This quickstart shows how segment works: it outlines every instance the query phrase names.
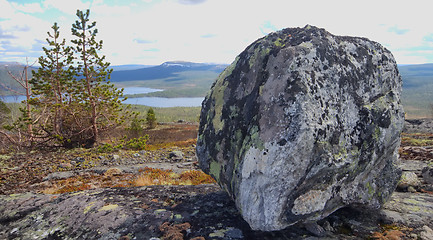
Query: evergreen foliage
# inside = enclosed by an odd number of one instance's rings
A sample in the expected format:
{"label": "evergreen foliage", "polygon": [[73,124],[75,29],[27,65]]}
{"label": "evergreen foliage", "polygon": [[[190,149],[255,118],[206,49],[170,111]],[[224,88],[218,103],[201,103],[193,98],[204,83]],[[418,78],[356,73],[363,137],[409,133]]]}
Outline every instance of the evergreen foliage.
{"label": "evergreen foliage", "polygon": [[75,101],[79,102],[84,111],[88,114],[83,125],[86,132],[83,139],[78,139],[80,142],[84,140],[87,146],[91,146],[98,140],[100,133],[114,128],[124,122],[125,118],[130,116],[129,112],[120,114],[123,109],[121,103],[125,100],[123,97],[123,89],[118,90],[108,80],[113,69],[108,69],[110,63],[105,62],[105,56],[99,56],[98,53],[102,48],[103,41],[96,41],[96,35],[98,31],[95,27],[97,22],[88,23],[90,11],[88,10],[84,13],[77,9],[77,17],[79,18],[72,26],[72,33],[75,38],[72,42],[74,44],[73,50],[76,55],[76,72],[77,76],[75,86],[76,91],[74,93]]}
{"label": "evergreen foliage", "polygon": [[49,38],[45,39],[51,48],[42,48],[46,56],[39,57],[38,61],[41,66],[37,72],[33,71],[33,77],[31,81],[33,95],[29,103],[33,106],[34,130],[35,136],[48,142],[52,140],[59,142],[63,145],[71,139],[75,133],[71,130],[73,123],[73,119],[79,112],[75,101],[73,101],[74,77],[75,71],[73,67],[73,53],[71,48],[66,45],[65,39],[60,40],[59,26],[55,22],[52,27],[53,33],[48,32]]}
{"label": "evergreen foliage", "polygon": [[156,127],[157,124],[156,117],[155,113],[152,107],[147,111],[146,122],[148,126],[148,128],[152,129]]}
{"label": "evergreen foliage", "polygon": [[31,120],[33,124],[33,132],[37,143],[47,146],[61,146],[69,148],[76,147],[92,147],[98,140],[101,133],[113,129],[118,126],[131,116],[128,107],[122,106],[123,96],[123,89],[117,89],[108,80],[112,71],[109,67],[110,63],[105,61],[105,56],[101,56],[97,53],[102,49],[103,41],[95,41],[98,31],[95,27],[97,22],[89,23],[90,10],[84,11],[76,10],[78,19],[72,26],[72,34],[75,38],[71,42],[73,46],[68,46],[64,39],[60,41],[60,32],[56,22],[52,27],[53,32],[48,32],[47,42],[50,48],[43,48],[45,55],[39,58],[40,67],[37,72],[33,72],[32,86],[33,94],[31,99],[26,101],[32,105]]}

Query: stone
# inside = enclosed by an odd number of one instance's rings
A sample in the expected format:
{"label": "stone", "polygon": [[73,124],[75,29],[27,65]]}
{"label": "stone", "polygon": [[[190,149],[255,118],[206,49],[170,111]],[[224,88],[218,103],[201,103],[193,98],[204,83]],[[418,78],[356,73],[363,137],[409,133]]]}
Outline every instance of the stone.
{"label": "stone", "polygon": [[420,239],[423,240],[433,240],[433,230],[429,227],[425,225],[422,228],[422,232],[420,234]]}
{"label": "stone", "polygon": [[399,182],[398,183],[397,187],[402,190],[406,190],[410,187],[411,187],[415,188],[420,186],[421,184],[421,182],[419,180],[417,175],[413,172],[403,172],[403,173]]}
{"label": "stone", "polygon": [[429,162],[427,166],[422,169],[422,176],[424,181],[428,184],[433,184],[433,162]]}
{"label": "stone", "polygon": [[123,174],[123,171],[119,168],[112,167],[112,168],[107,169],[104,174],[104,176],[109,177],[115,176],[119,176],[119,175]]}
{"label": "stone", "polygon": [[201,169],[215,178],[221,187],[227,191],[248,224],[253,230],[271,231],[283,229],[298,222],[313,222],[324,218],[338,209],[348,206],[363,206],[375,209],[380,208],[394,191],[401,174],[397,164],[401,130],[404,122],[404,112],[400,101],[402,82],[394,58],[390,52],[379,44],[365,38],[336,36],[323,29],[307,25],[303,28],[289,28],[267,35],[251,44],[221,73],[203,102],[196,150]]}
{"label": "stone", "polygon": [[138,152],[139,154],[144,156],[146,154],[146,150],[141,150]]}
{"label": "stone", "polygon": [[183,158],[183,152],[181,151],[176,150],[169,153],[169,159],[170,157],[173,161],[174,160],[178,161],[183,160],[184,156]]}
{"label": "stone", "polygon": [[70,171],[64,171],[62,172],[56,172],[48,174],[44,179],[43,177],[43,181],[58,180],[66,179],[75,176],[74,172]]}
{"label": "stone", "polygon": [[73,167],[74,166],[70,163],[66,163],[68,162],[64,163],[60,163],[58,166],[59,168],[68,169]]}

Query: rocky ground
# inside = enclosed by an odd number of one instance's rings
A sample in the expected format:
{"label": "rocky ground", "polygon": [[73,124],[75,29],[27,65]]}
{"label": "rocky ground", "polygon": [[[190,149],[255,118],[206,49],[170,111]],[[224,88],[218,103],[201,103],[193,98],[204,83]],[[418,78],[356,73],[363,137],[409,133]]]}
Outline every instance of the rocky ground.
{"label": "rocky ground", "polygon": [[[177,125],[160,132],[160,139],[150,143],[151,150],[107,153],[87,152],[81,149],[76,152],[40,153],[30,153],[11,156],[5,154],[1,155],[0,210],[0,239],[182,239],[433,239],[433,168],[431,164],[433,154],[431,129],[423,122],[407,123],[406,132],[402,137],[401,161],[404,177],[390,201],[380,210],[367,210],[355,206],[339,210],[325,219],[316,223],[293,226],[279,232],[266,232],[252,231],[242,219],[228,195],[215,184],[187,185],[155,185],[163,182],[153,179],[152,186],[140,186],[137,182],[138,176],[153,168],[165,169],[172,175],[179,174],[186,170],[197,169],[192,137],[195,133],[197,126]],[[166,134],[167,142],[161,141]],[[166,174],[162,170],[157,174]]]}

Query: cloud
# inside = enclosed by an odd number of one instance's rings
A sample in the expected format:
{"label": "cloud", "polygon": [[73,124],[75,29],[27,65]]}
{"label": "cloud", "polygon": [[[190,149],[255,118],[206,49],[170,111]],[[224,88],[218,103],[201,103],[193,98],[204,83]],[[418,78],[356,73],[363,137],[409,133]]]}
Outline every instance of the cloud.
{"label": "cloud", "polygon": [[427,35],[423,37],[423,39],[424,41],[429,43],[433,43],[433,33],[428,35]]}
{"label": "cloud", "polygon": [[188,5],[192,5],[201,4],[207,1],[205,0],[179,0],[177,1],[181,4]]}
{"label": "cloud", "polygon": [[44,11],[39,3],[26,3],[22,4],[14,2],[11,3],[13,7],[14,8],[19,11],[27,13],[40,13],[44,12]]}
{"label": "cloud", "polygon": [[88,2],[84,3],[80,0],[69,0],[65,1],[53,0],[44,0],[43,4],[45,8],[54,8],[60,11],[69,15],[75,15],[77,10],[82,10],[89,9],[92,2]]}
{"label": "cloud", "polygon": [[212,34],[210,33],[211,34],[206,34],[199,36],[202,38],[213,38],[217,36],[216,34]]}
{"label": "cloud", "polygon": [[137,38],[133,40],[135,41],[135,42],[139,44],[149,44],[154,43],[157,41],[142,39]]}
{"label": "cloud", "polygon": [[387,31],[392,32],[398,35],[403,35],[409,32],[410,31],[409,29],[405,29],[399,28],[397,26],[393,26],[387,29],[389,30]]}
{"label": "cloud", "polygon": [[[0,28],[0,39],[13,39],[17,38],[17,37],[4,31],[4,29],[3,31],[1,25]],[[0,43],[3,44],[3,42]]]}
{"label": "cloud", "polygon": [[143,49],[143,51],[148,52],[158,52],[161,50],[156,48],[155,48],[152,48],[148,49]]}

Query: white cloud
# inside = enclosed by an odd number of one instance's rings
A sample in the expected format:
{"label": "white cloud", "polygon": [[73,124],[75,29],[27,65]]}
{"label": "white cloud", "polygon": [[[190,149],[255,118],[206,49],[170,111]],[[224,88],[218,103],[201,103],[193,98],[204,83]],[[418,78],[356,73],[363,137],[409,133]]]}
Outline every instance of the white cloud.
{"label": "white cloud", "polygon": [[[97,38],[104,40],[103,54],[107,55],[107,60],[115,64],[137,63],[146,64],[156,64],[169,60],[182,60],[202,62],[224,62],[229,63],[252,42],[271,31],[288,27],[302,27],[309,24],[324,28],[334,34],[366,37],[382,44],[392,51],[400,63],[429,61],[429,57],[419,56],[426,52],[414,51],[411,47],[433,46],[427,41],[433,37],[433,30],[428,25],[430,21],[430,3],[426,0],[418,0],[414,3],[385,0],[366,0],[354,3],[341,0],[318,0],[304,1],[270,0],[266,1],[234,0],[145,0],[130,2],[123,1],[116,5],[108,5],[102,0],[87,1],[81,0],[45,0],[35,6],[33,10],[29,4],[12,4],[4,0],[0,0],[0,22],[1,34],[15,37],[13,45],[30,49],[35,43],[35,39],[44,40],[54,20],[58,22],[61,29],[62,38],[70,39],[70,28],[75,19],[76,10],[91,9],[90,19],[97,22],[98,34]],[[45,21],[23,13],[39,12],[43,10],[62,12]]]}
{"label": "white cloud", "polygon": [[54,8],[60,11],[69,15],[75,15],[77,10],[84,10],[90,8],[90,6],[91,2],[84,3],[80,0],[44,0],[43,4],[45,8]]}
{"label": "white cloud", "polygon": [[39,3],[31,3],[21,4],[14,2],[11,3],[14,8],[20,11],[27,13],[40,13],[44,12],[44,11]]}

